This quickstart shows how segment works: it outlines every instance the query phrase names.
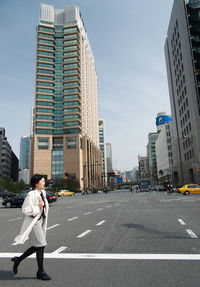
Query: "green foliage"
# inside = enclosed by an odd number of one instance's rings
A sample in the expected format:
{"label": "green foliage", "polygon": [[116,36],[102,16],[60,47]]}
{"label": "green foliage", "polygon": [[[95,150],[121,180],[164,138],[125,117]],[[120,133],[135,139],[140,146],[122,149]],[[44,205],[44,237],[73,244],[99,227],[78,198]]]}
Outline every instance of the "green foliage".
{"label": "green foliage", "polygon": [[[71,178],[66,179],[60,178],[56,178],[54,181],[52,188],[53,193],[54,192],[59,190],[66,189],[70,191],[76,192],[80,192],[80,186],[79,182],[75,179],[69,179]],[[52,185],[49,185],[49,189],[51,186]]]}
{"label": "green foliage", "polygon": [[30,187],[30,185],[26,185],[24,181],[22,180],[21,180],[17,182],[13,182],[13,180],[9,177],[4,177],[0,178],[0,189],[5,190],[12,191],[10,192],[18,193],[22,191],[22,190],[29,189]]}

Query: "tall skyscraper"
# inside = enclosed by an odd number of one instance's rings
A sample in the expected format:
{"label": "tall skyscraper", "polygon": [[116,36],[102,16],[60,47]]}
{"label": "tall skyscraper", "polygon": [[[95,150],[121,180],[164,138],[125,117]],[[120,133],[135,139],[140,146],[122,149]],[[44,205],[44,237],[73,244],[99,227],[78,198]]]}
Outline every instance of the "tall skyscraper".
{"label": "tall skyscraper", "polygon": [[102,153],[103,161],[103,175],[104,183],[107,179],[107,169],[106,152],[106,144],[105,140],[106,142],[105,131],[105,123],[103,119],[100,119],[99,122],[99,143],[100,149]]}
{"label": "tall skyscraper", "polygon": [[77,6],[73,6],[67,7],[62,10],[57,10],[52,6],[41,4],[40,11],[40,20],[37,29],[36,90],[35,89],[34,133],[32,138],[31,159],[31,174],[38,172],[44,174],[49,178],[62,178],[67,171],[80,182],[81,189],[84,186],[90,187],[98,185],[101,179],[102,167],[102,155],[99,149],[98,103],[97,82],[94,59],[81,15]]}
{"label": "tall skyscraper", "polygon": [[21,136],[20,143],[20,153],[19,168],[21,169],[25,169],[25,168],[29,169],[30,167],[30,137],[28,136],[23,136],[22,138]]}
{"label": "tall skyscraper", "polygon": [[165,45],[165,52],[168,80],[171,109],[174,129],[174,139],[176,158],[176,165],[174,165],[174,178],[176,178],[179,185],[186,183],[200,183],[199,169],[200,165],[200,132],[199,134],[200,126],[200,47],[200,1],[194,0],[180,0],[174,2]]}
{"label": "tall skyscraper", "polygon": [[111,172],[113,171],[112,160],[112,147],[110,143],[106,143],[106,154],[107,168],[107,172]]}

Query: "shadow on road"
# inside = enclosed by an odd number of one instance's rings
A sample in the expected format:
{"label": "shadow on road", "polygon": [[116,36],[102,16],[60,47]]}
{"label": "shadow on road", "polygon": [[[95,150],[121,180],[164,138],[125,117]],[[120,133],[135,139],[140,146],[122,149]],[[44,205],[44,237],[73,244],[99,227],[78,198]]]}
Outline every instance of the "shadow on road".
{"label": "shadow on road", "polygon": [[36,279],[36,277],[16,277],[16,275],[14,275],[12,271],[2,270],[0,270],[0,280],[11,280],[15,281],[18,280],[23,280],[28,279],[28,280],[32,279]]}
{"label": "shadow on road", "polygon": [[188,237],[183,235],[179,235],[175,233],[169,232],[160,231],[150,228],[148,228],[143,225],[131,223],[126,223],[128,224],[123,224],[120,226],[124,226],[124,227],[137,229],[143,232],[147,232],[146,233],[158,235],[159,238],[168,239],[191,239]]}

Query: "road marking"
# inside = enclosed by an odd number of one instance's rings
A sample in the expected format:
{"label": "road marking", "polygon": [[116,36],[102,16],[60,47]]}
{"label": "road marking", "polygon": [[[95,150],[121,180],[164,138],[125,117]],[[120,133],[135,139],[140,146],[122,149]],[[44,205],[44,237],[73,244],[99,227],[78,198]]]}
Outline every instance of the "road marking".
{"label": "road marking", "polygon": [[98,223],[95,225],[99,226],[106,222],[106,220],[103,220]]}
{"label": "road marking", "polygon": [[87,215],[93,213],[91,212],[87,212],[82,215]]}
{"label": "road marking", "polygon": [[47,230],[49,230],[60,225],[61,224],[58,224],[54,225],[50,227],[47,228]]}
{"label": "road marking", "polygon": [[107,208],[111,207],[113,206],[109,205],[107,206],[105,207]]}
{"label": "road marking", "polygon": [[186,229],[186,232],[193,238],[198,238],[198,237],[192,230],[188,229]]}
{"label": "road marking", "polygon": [[69,247],[67,247],[63,246],[59,248],[50,254],[57,254],[63,251]]}
{"label": "road marking", "polygon": [[18,217],[18,218],[8,220],[9,222],[18,220],[22,219],[22,217]]}
{"label": "road marking", "polygon": [[93,230],[87,230],[81,234],[76,237],[78,238],[82,238],[83,237],[92,231]]}
{"label": "road marking", "polygon": [[186,224],[182,219],[178,219],[179,223],[182,225],[186,225]]}
{"label": "road marking", "polygon": [[71,221],[77,219],[79,217],[75,217],[68,219],[68,221]]}
{"label": "road marking", "polygon": [[103,210],[103,208],[100,208],[95,211],[98,211]]}
{"label": "road marking", "polygon": [[121,204],[119,203],[118,203],[114,205],[116,205],[117,206]]}
{"label": "road marking", "polygon": [[[45,253],[44,256],[45,258],[54,259],[100,259],[107,260],[111,259],[112,260],[196,260],[200,261],[200,254],[110,254],[106,254],[84,253]],[[21,253],[0,253],[0,258],[10,258],[21,255]],[[30,256],[28,257],[30,258],[36,258],[35,254]]]}

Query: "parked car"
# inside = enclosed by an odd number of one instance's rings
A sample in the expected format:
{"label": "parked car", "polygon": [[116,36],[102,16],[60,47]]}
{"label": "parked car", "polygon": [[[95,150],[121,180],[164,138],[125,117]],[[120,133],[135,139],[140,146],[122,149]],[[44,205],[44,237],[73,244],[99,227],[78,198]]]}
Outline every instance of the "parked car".
{"label": "parked car", "polygon": [[14,206],[18,207],[22,206],[23,203],[25,198],[30,190],[25,190],[23,191],[18,194],[14,196],[10,196],[4,197],[4,199],[2,203],[2,205],[6,207],[6,208],[10,208]]}
{"label": "parked car", "polygon": [[187,184],[180,188],[178,188],[179,192],[185,195],[189,195],[195,193],[195,194],[200,193],[200,185],[194,184]]}
{"label": "parked car", "polygon": [[2,190],[1,192],[0,190],[0,198],[1,196],[4,200],[5,197],[9,197],[16,196],[16,193],[14,193],[10,191],[6,190]]}
{"label": "parked car", "polygon": [[47,190],[46,191],[46,197],[49,203],[56,202],[57,200],[57,195],[54,194],[54,193]]}
{"label": "parked car", "polygon": [[68,190],[62,190],[57,193],[57,194],[59,197],[68,196],[73,196],[75,193]]}

